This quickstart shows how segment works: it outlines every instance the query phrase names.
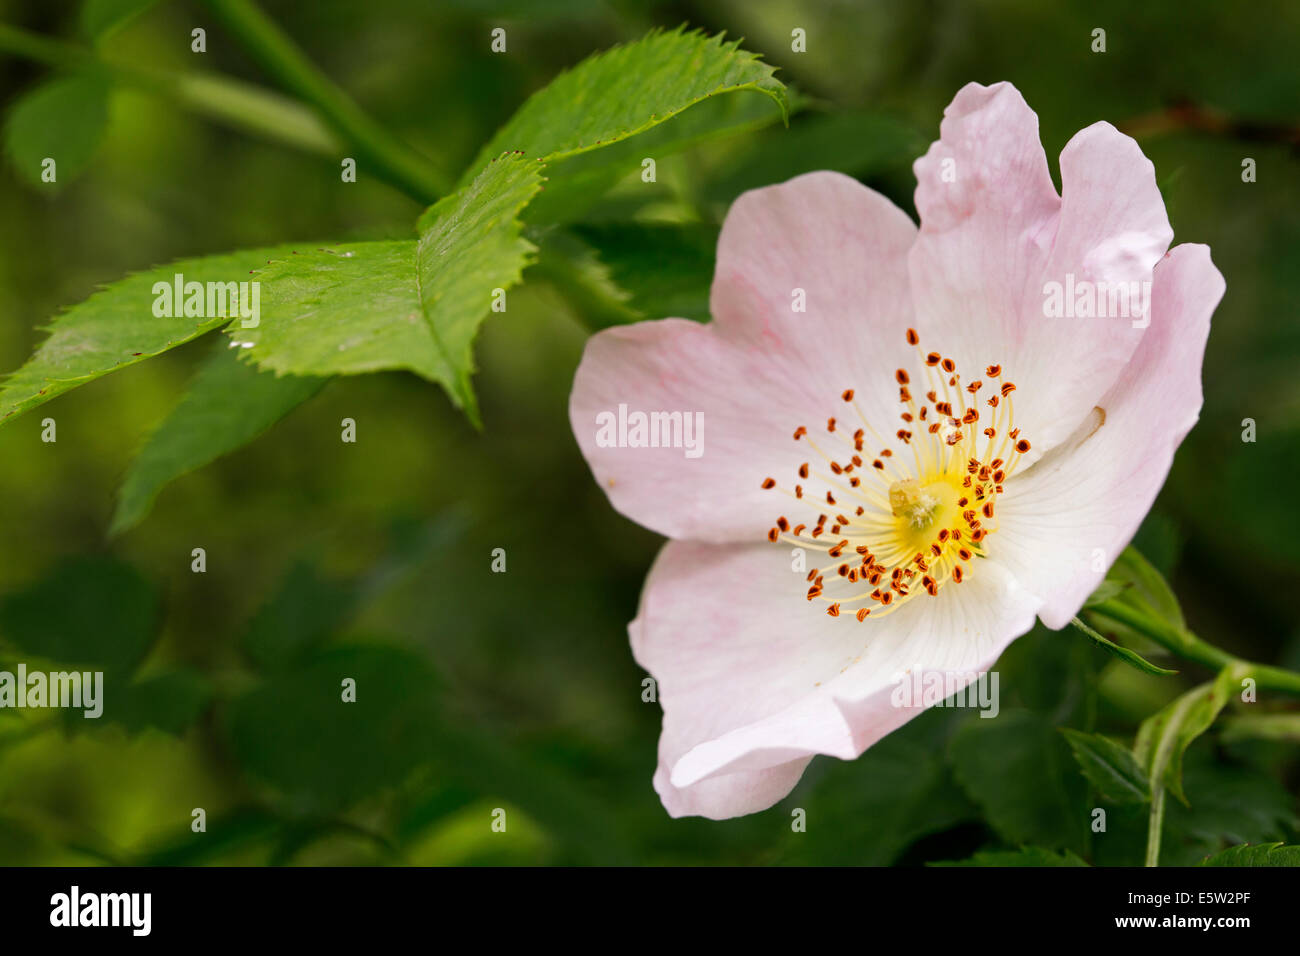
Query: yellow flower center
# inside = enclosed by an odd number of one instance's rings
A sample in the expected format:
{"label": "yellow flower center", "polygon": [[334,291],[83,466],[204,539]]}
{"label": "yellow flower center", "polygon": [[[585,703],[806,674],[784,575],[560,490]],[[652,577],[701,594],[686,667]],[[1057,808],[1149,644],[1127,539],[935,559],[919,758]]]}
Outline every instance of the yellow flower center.
{"label": "yellow flower center", "polygon": [[[813,513],[796,525],[782,514],[768,533],[768,539],[824,554],[831,562],[808,571],[806,599],[823,602],[830,616],[852,613],[858,621],[893,612],[921,592],[934,597],[945,583],[961,584],[976,559],[984,556],[986,536],[997,530],[995,501],[1030,445],[1014,424],[1013,383],[1003,380],[1000,365],[986,367],[986,379],[963,383],[954,361],[935,352],[921,353],[917,333],[909,328],[906,340],[918,349],[928,387],[922,402],[913,396],[907,370],[896,370],[902,425],[889,442],[867,421],[850,388],[841,394],[862,425],[851,432],[834,417],[827,420],[829,454],[800,426],[793,439],[807,442],[823,464],[801,463],[795,471],[799,480],[788,487],[769,477],[762,482],[763,488],[778,488]],[[869,439],[880,446],[874,456],[866,450]]]}

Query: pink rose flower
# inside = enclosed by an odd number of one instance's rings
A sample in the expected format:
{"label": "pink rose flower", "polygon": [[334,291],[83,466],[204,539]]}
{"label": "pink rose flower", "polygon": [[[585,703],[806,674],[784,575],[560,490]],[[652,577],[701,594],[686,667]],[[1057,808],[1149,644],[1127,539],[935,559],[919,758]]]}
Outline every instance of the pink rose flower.
{"label": "pink rose flower", "polygon": [[925,708],[920,700],[900,705],[894,690],[907,674],[939,672],[967,683],[1039,619],[1055,630],[1068,624],[1137,529],[1202,406],[1200,370],[1211,317],[1225,286],[1204,245],[1176,246],[1151,165],[1134,141],[1103,121],[1075,134],[1060,156],[1062,196],[1055,191],[1033,113],[1013,85],[965,86],[946,110],[939,139],[915,165],[920,229],[886,198],[839,173],[818,172],[742,195],[728,213],[719,242],[709,325],[671,318],[608,329],[589,339],[569,406],[573,430],[595,477],[619,512],[669,538],[650,573],[630,635],[636,660],[655,677],[664,716],[655,786],[669,814],[727,818],[768,808],[790,792],[814,754],[852,759]]}

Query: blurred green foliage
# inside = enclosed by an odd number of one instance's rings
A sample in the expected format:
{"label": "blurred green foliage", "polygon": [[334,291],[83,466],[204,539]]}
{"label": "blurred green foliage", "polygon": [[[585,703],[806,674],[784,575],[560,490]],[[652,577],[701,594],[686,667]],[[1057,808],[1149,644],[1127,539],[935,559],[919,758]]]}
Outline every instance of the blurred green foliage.
{"label": "blurred green foliage", "polygon": [[[588,473],[569,431],[566,397],[589,324],[674,313],[705,320],[714,233],[739,192],[821,167],[855,174],[911,211],[911,162],[936,134],[943,107],[966,81],[1012,80],[1039,114],[1050,160],[1078,128],[1102,119],[1144,134],[1180,241],[1209,242],[1228,283],[1206,354],[1204,411],[1137,543],[1171,583],[1190,627],[1215,644],[1260,661],[1300,664],[1292,597],[1300,584],[1300,512],[1291,489],[1300,460],[1300,175],[1294,130],[1300,125],[1300,7],[1275,0],[1241,10],[1213,2],[1054,4],[1006,0],[863,3],[764,0],[499,2],[266,2],[265,8],[364,108],[453,177],[531,93],[592,52],[680,23],[744,38],[800,96],[787,129],[753,93],[710,101],[628,146],[565,160],[595,201],[541,197],[529,225],[543,252],[504,312],[485,323],[477,352],[480,435],[434,386],[401,372],[337,380],[249,445],[167,486],[141,524],[108,540],[117,489],[130,461],[211,353],[198,341],[79,389],[0,431],[0,667],[19,659],[104,665],[110,685],[101,721],[0,710],[0,863],[654,863],[921,864],[964,859],[1047,862],[1141,863],[1146,811],[1097,797],[1059,726],[1131,740],[1138,723],[1208,674],[1139,647],[1178,677],[1138,674],[1073,633],[1035,629],[1000,661],[1003,718],[933,709],[850,764],[818,758],[792,796],[768,812],[722,823],[668,819],[651,788],[660,710],[645,702],[624,632],[658,539],[614,513]],[[335,157],[299,151],[206,120],[140,88],[112,87],[101,140],[94,90],[61,85],[43,65],[0,54],[0,81],[11,122],[42,123],[40,110],[79,110],[85,139],[66,147],[90,161],[55,194],[8,164],[0,172],[0,369],[16,369],[42,339],[45,321],[102,284],[171,259],[288,242],[406,240],[421,204],[364,174],[343,186]],[[1287,740],[1228,739],[1211,730],[1184,757],[1185,806],[1169,803],[1162,863],[1191,863],[1239,842],[1297,842],[1300,763]],[[202,5],[174,0],[119,22],[113,5],[0,0],[0,21],[62,39],[88,35],[117,56],[180,71],[195,67],[189,30],[206,23]],[[247,56],[212,24],[200,68],[266,84]],[[546,247],[560,231],[588,256],[548,268]],[[341,672],[358,680],[357,703],[344,721],[335,705]],[[1217,131],[1186,122],[1186,103],[1232,121]],[[640,156],[659,156],[657,183],[640,181]],[[490,52],[493,27],[509,30],[508,55]],[[58,419],[58,443],[40,442],[43,415]],[[807,30],[808,53],[790,52],[791,28]],[[356,419],[358,443],[339,442],[341,419]],[[1105,834],[1088,829],[1096,806],[1109,812]],[[793,807],[807,810],[807,833],[790,831]],[[191,833],[191,810],[206,809],[207,833]],[[493,548],[507,550],[507,573],[491,573]],[[1095,27],[1107,29],[1107,53],[1090,52]],[[1243,158],[1258,161],[1258,182],[1241,181]],[[205,548],[207,572],[191,572],[192,549]],[[498,807],[510,821],[505,835],[489,829]],[[1257,442],[1241,441],[1244,418],[1257,422]]]}

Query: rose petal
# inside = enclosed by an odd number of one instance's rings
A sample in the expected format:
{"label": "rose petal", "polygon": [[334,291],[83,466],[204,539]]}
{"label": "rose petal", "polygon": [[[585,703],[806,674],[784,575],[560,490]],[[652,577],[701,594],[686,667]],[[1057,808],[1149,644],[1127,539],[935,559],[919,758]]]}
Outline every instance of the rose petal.
{"label": "rose petal", "polygon": [[1076,434],[1029,469],[1012,476],[998,505],[998,530],[988,538],[990,553],[1045,603],[1040,615],[1048,627],[1059,628],[1067,624],[1135,533],[1164,482],[1179,444],[1197,419],[1202,402],[1201,367],[1212,314],[1226,287],[1205,246],[1184,244],[1174,248],[1155,269],[1151,325],[1120,382],[1098,400],[1098,412]]}
{"label": "rose petal", "polygon": [[[825,432],[828,417],[843,416],[851,436],[856,413],[839,398],[845,389],[856,388],[858,404],[873,422],[894,422],[898,411],[892,371],[908,348],[903,337],[910,317],[905,257],[916,230],[908,217],[883,197],[839,173],[816,173],[743,195],[733,206],[721,234],[712,299],[715,321],[706,326],[676,318],[608,329],[590,338],[576,376],[569,408],[573,429],[588,463],[616,509],[646,527],[675,538],[758,540],[785,506],[779,493],[760,489],[767,476],[791,489],[800,463],[819,460],[812,449],[791,439],[798,425],[820,434],[820,446],[838,457],[845,448]],[[632,412],[678,412],[703,416],[703,454],[692,459],[681,447],[640,448],[600,447],[597,418],[622,406]],[[792,312],[791,289],[807,291],[807,312]]]}
{"label": "rose petal", "polygon": [[1131,315],[1106,318],[1047,318],[1045,284],[1116,283],[1146,282],[1172,236],[1152,166],[1133,140],[1103,122],[1077,133],[1060,156],[1064,199],[1057,198],[1039,139],[1037,119],[1013,85],[1001,83],[987,88],[973,83],[962,89],[945,113],[940,139],[915,165],[921,231],[909,260],[918,327],[926,346],[954,359],[965,381],[982,378],[987,365],[1001,365],[1005,376],[1017,384],[1016,423],[1033,445],[1025,464],[1070,435],[1117,377],[1142,336]]}
{"label": "rose petal", "polygon": [[962,584],[947,583],[935,598],[922,595],[890,614],[863,622],[826,616],[824,603],[804,600],[804,575],[792,570],[790,549],[761,545],[736,547],[674,541],[666,544],[649,576],[637,620],[631,626],[633,649],[639,663],[655,677],[664,714],[656,788],[670,814],[724,818],[766,809],[790,791],[812,754],[827,754],[849,760],[920,712],[922,706],[895,706],[892,696],[899,676],[912,671],[939,671],[962,677],[958,686],[993,664],[1009,642],[1032,627],[1037,604],[997,564],[982,560]]}

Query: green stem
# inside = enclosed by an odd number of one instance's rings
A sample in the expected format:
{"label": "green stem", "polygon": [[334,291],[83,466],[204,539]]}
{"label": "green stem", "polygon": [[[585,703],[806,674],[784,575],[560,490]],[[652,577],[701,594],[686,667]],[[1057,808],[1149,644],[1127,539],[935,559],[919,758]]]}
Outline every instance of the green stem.
{"label": "green stem", "polygon": [[278,140],[316,154],[337,156],[343,145],[332,130],[322,122],[316,114],[295,101],[250,84],[215,75],[195,72],[175,74],[167,78],[155,76],[151,88],[156,92],[171,96],[183,105],[210,119],[251,132],[267,139]]}
{"label": "green stem", "polygon": [[240,41],[249,55],[281,86],[313,107],[356,153],[358,161],[420,200],[431,203],[451,189],[452,183],[430,164],[428,160],[403,143],[370,117],[341,89],[315,67],[299,47],[251,0],[205,0],[206,4],[230,33]]}
{"label": "green stem", "polygon": [[69,44],[64,43],[5,24],[0,23],[0,51],[6,52],[52,66],[66,68],[75,68],[86,65],[95,59],[89,50]]}
{"label": "green stem", "polygon": [[314,111],[291,99],[256,86],[215,74],[199,72],[175,72],[120,63],[101,57],[87,48],[37,35],[0,23],[0,52],[5,52],[66,70],[105,70],[117,81],[172,100],[180,105],[217,122],[310,152],[326,155],[337,155],[342,145],[340,140]]}
{"label": "green stem", "polygon": [[1204,641],[1188,630],[1167,623],[1129,605],[1111,598],[1091,606],[1088,610],[1126,625],[1160,644],[1177,655],[1218,671],[1231,664],[1241,664],[1247,669],[1242,675],[1254,678],[1260,687],[1292,694],[1300,695],[1300,674],[1283,668],[1251,662],[1243,662],[1219,648]]}
{"label": "green stem", "polygon": [[1300,713],[1289,712],[1287,713],[1253,714],[1232,716],[1222,721],[1222,740],[1227,741],[1253,739],[1300,742]]}
{"label": "green stem", "polygon": [[1162,784],[1158,783],[1153,787],[1151,809],[1149,816],[1148,837],[1144,865],[1148,867],[1157,867],[1159,860],[1161,841],[1166,792]]}

